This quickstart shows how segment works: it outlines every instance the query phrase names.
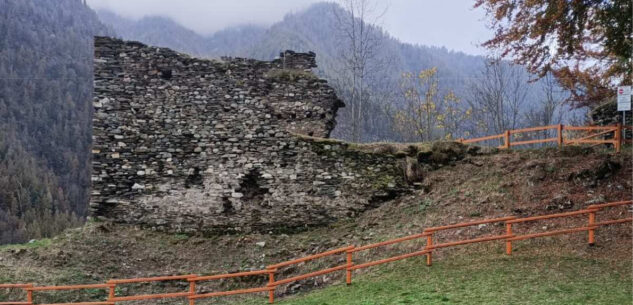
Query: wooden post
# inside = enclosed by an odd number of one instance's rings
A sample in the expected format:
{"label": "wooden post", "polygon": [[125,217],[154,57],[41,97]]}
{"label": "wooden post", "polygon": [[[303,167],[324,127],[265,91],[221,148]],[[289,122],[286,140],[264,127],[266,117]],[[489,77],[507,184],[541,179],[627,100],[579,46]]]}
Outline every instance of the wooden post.
{"label": "wooden post", "polygon": [[346,252],[347,260],[346,279],[346,283],[347,285],[351,285],[352,277],[352,272],[351,268],[353,264],[352,260],[352,256],[353,252],[349,250]]}
{"label": "wooden post", "polygon": [[507,129],[504,133],[504,148],[509,149],[510,149],[510,131],[508,130]]}
{"label": "wooden post", "polygon": [[[508,238],[506,241],[506,254],[508,255],[512,255],[512,243],[510,239]],[[508,235],[512,235],[512,223],[507,223],[506,221],[506,234]]]}
{"label": "wooden post", "polygon": [[[190,279],[189,295],[192,296],[196,294],[196,282],[191,280]],[[189,305],[195,305],[195,299],[189,299]]]}
{"label": "wooden post", "polygon": [[588,230],[588,243],[591,247],[592,246],[595,244],[595,230],[591,228],[595,223],[596,212],[594,211],[593,211],[589,213],[588,227],[591,229]]}
{"label": "wooden post", "polygon": [[621,150],[622,138],[622,127],[621,123],[617,123],[614,138],[614,144],[616,152],[617,153],[619,153]]}
{"label": "wooden post", "polygon": [[562,124],[558,124],[557,129],[558,135],[557,140],[558,138],[558,144],[559,148],[562,148],[564,144],[563,137],[563,126]]}
{"label": "wooden post", "polygon": [[112,301],[115,297],[116,291],[116,284],[114,283],[108,282],[109,286],[109,290],[108,301]]}
{"label": "wooden post", "polygon": [[275,288],[277,287],[272,286],[274,284],[275,280],[275,275],[276,269],[270,269],[269,276],[269,284],[271,287],[271,290],[269,290],[269,303],[272,304],[274,303],[274,298]]}
{"label": "wooden post", "polygon": [[433,232],[429,232],[429,235],[427,235],[427,242],[426,247],[429,251],[427,254],[427,266],[431,266],[432,264],[432,250],[431,248],[433,244],[432,237]]}
{"label": "wooden post", "polygon": [[[33,302],[33,291],[29,290],[27,290],[27,303],[32,304]],[[29,283],[28,288],[32,288],[34,285]]]}

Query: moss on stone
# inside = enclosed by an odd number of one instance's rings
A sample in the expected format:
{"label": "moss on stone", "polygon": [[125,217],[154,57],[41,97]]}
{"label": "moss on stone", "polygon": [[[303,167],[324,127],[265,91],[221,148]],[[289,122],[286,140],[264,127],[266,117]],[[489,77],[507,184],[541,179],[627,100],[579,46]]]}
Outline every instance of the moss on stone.
{"label": "moss on stone", "polygon": [[304,70],[296,69],[273,69],[264,76],[277,81],[289,82],[293,82],[299,79],[318,80],[318,77],[312,73]]}
{"label": "moss on stone", "polygon": [[376,190],[388,188],[391,186],[395,186],[396,184],[396,180],[393,176],[389,175],[376,175],[372,181],[371,187]]}

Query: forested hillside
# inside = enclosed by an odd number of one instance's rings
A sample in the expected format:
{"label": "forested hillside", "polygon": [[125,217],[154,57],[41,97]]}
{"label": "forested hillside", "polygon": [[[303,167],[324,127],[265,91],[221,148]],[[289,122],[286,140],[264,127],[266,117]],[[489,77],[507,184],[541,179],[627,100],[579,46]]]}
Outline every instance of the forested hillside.
{"label": "forested hillside", "polygon": [[[330,3],[317,3],[303,11],[286,15],[284,19],[265,29],[258,26],[231,27],[207,37],[195,33],[164,17],[147,17],[137,21],[127,20],[107,11],[97,12],[103,22],[111,26],[123,38],[171,48],[185,53],[208,57],[235,56],[269,60],[278,56],[280,52],[287,49],[304,52],[312,51],[317,54],[318,74],[330,82],[348,106],[339,110],[336,128],[332,136],[337,138],[364,142],[373,141],[412,141],[450,137],[455,138],[495,132],[500,128],[513,128],[563,118],[562,96],[566,94],[553,85],[542,81],[534,83],[528,82],[531,77],[522,67],[503,62],[493,69],[486,69],[487,59],[481,56],[474,56],[437,47],[404,44],[379,27],[368,24],[368,39],[376,43],[376,65],[368,68],[366,83],[360,93],[349,88],[349,71],[345,71],[345,56],[350,52],[341,40],[341,18],[348,16],[341,6]],[[426,131],[426,137],[412,127],[420,118],[406,114],[420,111],[404,93],[419,85],[403,77],[407,72],[413,77],[433,67],[435,72],[428,81],[436,81],[437,92],[433,102],[438,108],[432,115],[439,117],[449,109],[460,109],[459,113],[450,121],[434,122],[439,126],[453,126],[449,129]],[[489,112],[498,112],[498,116],[508,116],[517,118],[503,123],[496,128],[482,128],[494,120],[489,113],[485,113],[481,93],[485,90],[496,90],[497,96],[505,95],[503,103],[510,103],[505,109],[485,109]],[[456,102],[442,106],[444,97],[455,97]],[[363,104],[359,106],[351,94],[363,96]],[[514,85],[498,83],[501,78],[516,81]],[[359,125],[359,135],[353,134],[354,122]],[[487,78],[487,88],[477,88]],[[478,113],[471,109],[481,109]]]}
{"label": "forested hillside", "polygon": [[99,21],[95,13],[78,0],[39,1],[35,0],[1,0],[0,8],[0,243],[15,242],[52,235],[79,222],[85,215],[89,195],[90,175],[91,112],[92,74],[92,38],[96,33],[107,34],[107,30]]}

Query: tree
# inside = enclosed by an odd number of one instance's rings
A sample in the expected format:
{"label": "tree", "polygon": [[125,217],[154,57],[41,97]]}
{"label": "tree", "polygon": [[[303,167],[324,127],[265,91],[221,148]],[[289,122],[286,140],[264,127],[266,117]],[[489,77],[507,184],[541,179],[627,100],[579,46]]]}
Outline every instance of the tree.
{"label": "tree", "polygon": [[526,102],[529,90],[527,73],[519,66],[513,65],[496,59],[492,59],[487,62],[485,67],[478,78],[471,85],[468,95],[468,103],[473,110],[472,116],[475,126],[471,129],[475,133],[486,135],[503,133],[505,130],[517,128],[520,124],[522,107]]}
{"label": "tree", "polygon": [[440,97],[440,89],[436,67],[416,73],[407,72],[402,74],[401,85],[402,98],[405,102],[405,107],[395,112],[394,119],[395,128],[406,138],[413,140],[430,141],[442,138],[447,139],[458,137],[463,130],[462,123],[470,117],[471,109],[460,108],[460,100],[451,90]]}
{"label": "tree", "polygon": [[560,91],[560,88],[555,79],[550,73],[543,78],[541,89],[541,95],[536,104],[531,106],[525,115],[526,123],[527,126],[545,126],[562,123],[563,115],[562,107],[564,100]]}
{"label": "tree", "polygon": [[631,84],[633,65],[631,61],[632,39],[632,2],[627,0],[475,0],[475,7],[483,8],[491,22],[490,27],[495,30],[495,37],[482,44],[487,48],[501,51],[502,56],[512,58],[518,63],[526,66],[530,72],[535,73],[541,78],[552,72],[558,79],[561,85],[571,92],[570,99],[580,106],[596,104],[614,95],[613,87],[618,84]]}
{"label": "tree", "polygon": [[341,46],[339,55],[342,64],[339,73],[339,77],[336,81],[339,88],[339,94],[344,95],[344,99],[351,110],[351,140],[361,142],[365,110],[366,105],[371,98],[371,91],[368,87],[368,77],[381,69],[384,65],[379,54],[379,49],[383,41],[381,36],[375,34],[381,31],[373,25],[379,22],[387,9],[377,14],[376,4],[369,0],[340,0],[340,5],[344,8],[345,14],[336,9],[332,10],[336,18],[336,28],[340,41]]}

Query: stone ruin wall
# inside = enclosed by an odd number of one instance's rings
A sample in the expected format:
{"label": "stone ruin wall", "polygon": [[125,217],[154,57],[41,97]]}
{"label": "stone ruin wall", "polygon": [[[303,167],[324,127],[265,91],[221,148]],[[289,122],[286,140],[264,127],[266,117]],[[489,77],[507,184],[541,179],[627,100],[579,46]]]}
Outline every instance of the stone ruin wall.
{"label": "stone ruin wall", "polygon": [[318,79],[310,70],[316,66],[314,53],[284,52],[282,58],[269,62],[238,58],[226,58],[221,61],[198,59],[166,49],[104,37],[95,37],[92,195],[90,206],[91,216],[97,219],[137,225],[162,231],[188,233],[199,232],[207,233],[263,231],[285,231],[326,224],[341,218],[351,217],[396,196],[406,189],[401,162],[393,156],[358,152],[348,144],[326,139],[315,139],[295,134],[326,138],[334,127],[337,108],[344,106],[325,81]]}

